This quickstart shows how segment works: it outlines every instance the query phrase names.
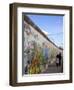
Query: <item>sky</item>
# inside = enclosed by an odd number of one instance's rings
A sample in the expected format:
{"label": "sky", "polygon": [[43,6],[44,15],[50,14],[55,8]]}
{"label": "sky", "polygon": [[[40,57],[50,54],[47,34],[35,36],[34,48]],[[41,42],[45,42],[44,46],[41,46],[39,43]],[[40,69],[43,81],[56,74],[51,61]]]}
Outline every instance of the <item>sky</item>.
{"label": "sky", "polygon": [[54,42],[57,46],[59,46],[63,47],[63,16],[57,15],[39,15],[31,14],[27,14],[27,15],[39,28],[48,36],[50,40]]}

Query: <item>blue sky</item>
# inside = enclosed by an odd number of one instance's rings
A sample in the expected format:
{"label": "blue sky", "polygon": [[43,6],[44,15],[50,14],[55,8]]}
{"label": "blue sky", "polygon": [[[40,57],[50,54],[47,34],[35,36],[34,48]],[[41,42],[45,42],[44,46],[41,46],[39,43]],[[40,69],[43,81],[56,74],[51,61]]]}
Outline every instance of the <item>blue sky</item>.
{"label": "blue sky", "polygon": [[63,16],[59,16],[55,15],[57,16],[53,15],[54,16],[50,15],[39,15],[31,14],[27,14],[30,19],[42,30],[45,32],[46,32],[46,33],[50,40],[52,40],[55,44],[59,46],[63,46]]}

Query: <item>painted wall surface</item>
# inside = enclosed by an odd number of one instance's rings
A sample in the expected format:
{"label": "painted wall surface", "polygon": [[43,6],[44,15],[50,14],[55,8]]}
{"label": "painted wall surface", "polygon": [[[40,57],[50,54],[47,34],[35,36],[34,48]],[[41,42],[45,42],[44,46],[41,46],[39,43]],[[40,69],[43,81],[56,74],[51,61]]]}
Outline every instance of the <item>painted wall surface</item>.
{"label": "painted wall surface", "polygon": [[[74,17],[74,0],[0,0],[0,90],[41,90],[39,89],[44,90],[60,90],[58,89],[63,90],[74,90],[74,77],[73,79],[73,83],[69,84],[64,84],[48,85],[44,85],[40,86],[42,85],[37,86],[33,86],[19,87],[13,87],[9,86],[9,3],[16,2],[21,2],[26,3],[24,2],[29,3],[37,3],[41,4],[40,3],[58,5],[69,5],[73,6],[73,15]],[[73,35],[74,33],[74,24],[73,25]],[[73,17],[73,22],[74,22],[74,18]],[[74,60],[74,56],[73,54],[73,58]],[[73,37],[74,39],[74,34]],[[73,44],[74,46],[74,41]],[[73,50],[74,52],[74,47]],[[74,76],[74,71],[73,74]],[[74,61],[73,64],[74,65]],[[74,68],[74,66],[72,67]]]}

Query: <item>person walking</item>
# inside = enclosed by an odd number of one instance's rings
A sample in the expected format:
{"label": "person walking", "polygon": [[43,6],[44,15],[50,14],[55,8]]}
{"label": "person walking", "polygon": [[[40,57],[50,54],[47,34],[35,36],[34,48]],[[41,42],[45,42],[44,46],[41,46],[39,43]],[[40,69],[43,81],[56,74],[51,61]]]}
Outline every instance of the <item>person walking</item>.
{"label": "person walking", "polygon": [[56,58],[56,65],[58,68],[59,64],[59,55],[57,53]]}
{"label": "person walking", "polygon": [[59,54],[59,58],[58,56],[59,60],[59,66],[61,66],[61,61],[62,57],[60,52]]}
{"label": "person walking", "polygon": [[56,55],[56,64],[57,68],[59,66],[61,66],[61,61],[62,57],[60,52],[59,54]]}

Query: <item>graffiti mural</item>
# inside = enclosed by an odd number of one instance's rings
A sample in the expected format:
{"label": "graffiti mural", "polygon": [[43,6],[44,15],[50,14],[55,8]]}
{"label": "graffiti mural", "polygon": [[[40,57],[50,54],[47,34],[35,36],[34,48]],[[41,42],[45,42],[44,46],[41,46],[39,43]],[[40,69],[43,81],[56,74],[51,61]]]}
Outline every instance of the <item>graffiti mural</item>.
{"label": "graffiti mural", "polygon": [[39,35],[31,30],[31,29],[28,24],[25,23],[24,28],[24,40],[25,38],[24,43],[24,57],[26,60],[26,64],[24,70],[25,68],[25,74],[33,74],[40,73],[44,70],[42,69],[45,68],[45,65],[48,61],[49,57],[49,53],[50,49],[48,49],[48,45],[47,47],[46,42],[44,42],[40,44],[38,41]]}

